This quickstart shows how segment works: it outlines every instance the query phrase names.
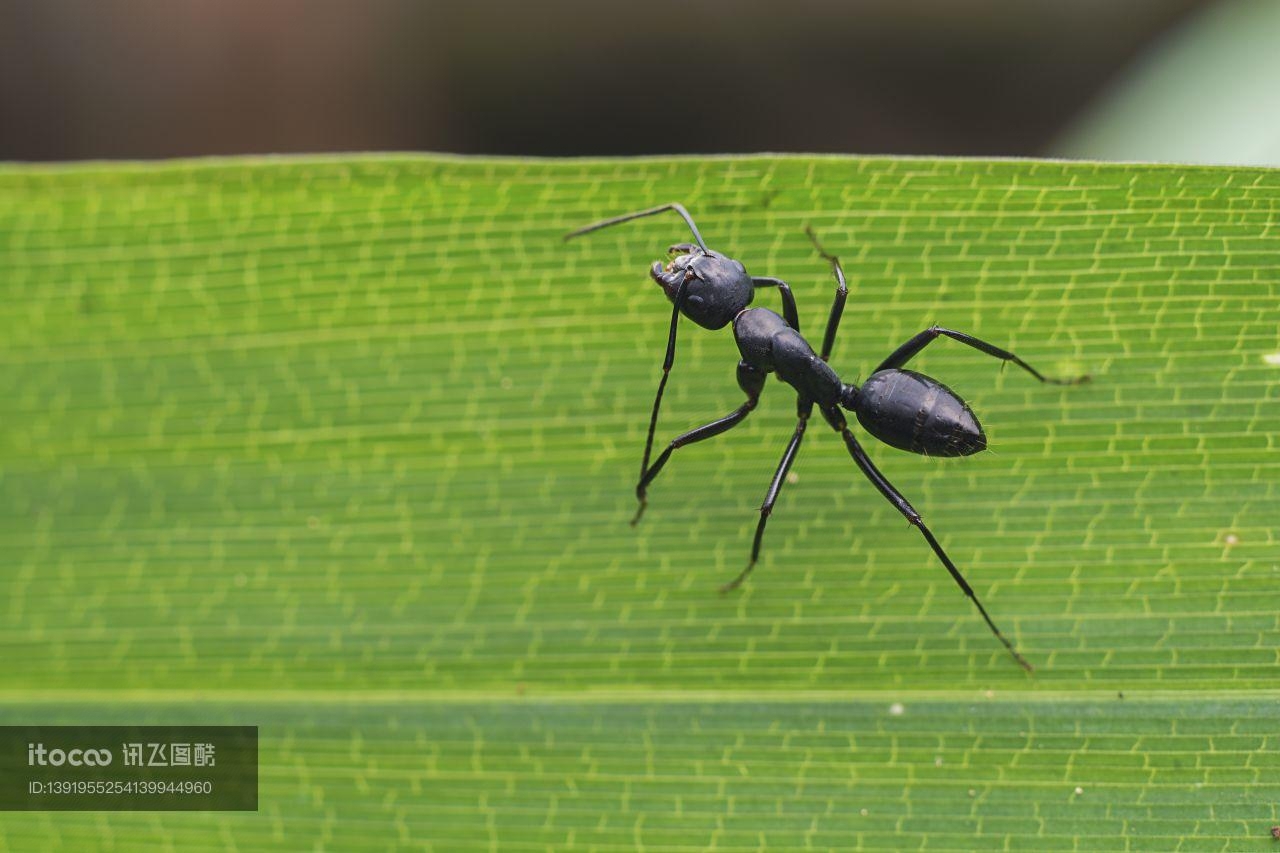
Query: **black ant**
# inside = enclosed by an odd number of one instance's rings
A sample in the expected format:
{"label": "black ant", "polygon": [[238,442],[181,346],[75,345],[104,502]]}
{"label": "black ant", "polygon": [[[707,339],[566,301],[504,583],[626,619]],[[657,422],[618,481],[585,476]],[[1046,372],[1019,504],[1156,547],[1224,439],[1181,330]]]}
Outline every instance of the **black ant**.
{"label": "black ant", "polygon": [[[740,262],[708,251],[690,216],[679,204],[671,204],[595,223],[568,234],[567,238],[666,210],[676,210],[691,228],[698,243],[671,247],[681,254],[665,266],[655,262],[651,274],[675,304],[663,376],[658,395],[659,401],[673,360],[676,324],[681,311],[704,327],[718,329],[731,322],[741,358],[737,368],[737,380],[748,400],[733,413],[677,436],[650,468],[648,445],[637,494],[642,503],[634,523],[644,508],[644,492],[676,449],[718,435],[742,422],[755,408],[769,372],[797,390],[797,424],[764,498],[748,565],[735,579],[721,587],[722,593],[738,588],[758,562],[764,531],[784,481],[795,460],[814,406],[842,437],[855,464],[872,484],[922,535],[964,593],[972,600],[989,628],[1025,670],[1033,669],[998,629],[971,588],[912,505],[879,471],[853,435],[841,410],[853,411],[862,427],[886,445],[926,456],[968,456],[986,448],[986,438],[972,410],[952,389],[925,375],[904,369],[905,364],[938,337],[945,336],[1027,371],[1041,382],[1068,385],[1088,381],[1088,375],[1066,380],[1046,377],[1016,355],[967,334],[934,325],[912,337],[881,362],[861,387],[844,383],[828,363],[849,290],[839,258],[826,252],[811,229],[805,229],[819,254],[829,262],[838,285],[819,355],[799,332],[794,300],[785,284],[776,279],[762,280],[781,286],[785,318],[766,308],[749,308],[753,282]],[[656,399],[648,437],[651,446],[659,403]],[[696,309],[690,307],[689,298],[695,287],[700,298]]]}

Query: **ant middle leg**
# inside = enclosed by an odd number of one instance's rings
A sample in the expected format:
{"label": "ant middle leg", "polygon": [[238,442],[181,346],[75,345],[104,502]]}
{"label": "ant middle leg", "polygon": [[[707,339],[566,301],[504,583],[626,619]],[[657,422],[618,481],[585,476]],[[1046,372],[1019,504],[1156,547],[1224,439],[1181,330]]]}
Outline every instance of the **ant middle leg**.
{"label": "ant middle leg", "polygon": [[751,572],[757,562],[761,548],[764,531],[785,479],[797,456],[813,406],[813,402],[798,398],[797,403],[798,422],[772,480],[760,510],[760,516],[754,536],[751,556],[748,564],[734,580],[720,587],[720,593],[725,594],[739,587]]}
{"label": "ant middle leg", "polygon": [[945,336],[1005,362],[1012,362],[1029,373],[1041,382],[1062,385],[1073,385],[1089,381],[1090,375],[1067,378],[1046,377],[1015,354],[968,334],[940,327],[935,325],[917,334],[902,345],[883,361],[873,372],[900,368],[929,344],[941,336]]}
{"label": "ant middle leg", "polygon": [[712,422],[688,431],[673,439],[652,465],[644,469],[636,487],[636,494],[639,505],[631,523],[633,527],[639,522],[647,506],[647,488],[658,475],[676,449],[722,434],[743,421],[756,408],[767,374],[751,366],[744,361],[740,361],[737,370],[738,384],[747,396],[747,401],[733,412]]}

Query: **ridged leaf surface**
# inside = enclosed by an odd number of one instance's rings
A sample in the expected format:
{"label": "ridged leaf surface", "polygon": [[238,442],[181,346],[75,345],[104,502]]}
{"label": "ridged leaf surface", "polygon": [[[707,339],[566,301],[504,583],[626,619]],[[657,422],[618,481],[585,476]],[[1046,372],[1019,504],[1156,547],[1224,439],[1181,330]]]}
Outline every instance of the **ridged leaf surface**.
{"label": "ridged leaf surface", "polygon": [[[558,162],[397,156],[0,168],[0,565],[3,722],[233,721],[262,727],[262,807],[258,815],[20,814],[0,823],[0,844],[69,846],[539,848],[1260,849],[1276,819],[1280,602],[1280,171],[1080,163],[783,157]],[[715,593],[745,565],[760,502],[794,423],[794,394],[774,379],[743,426],[674,455],[638,528],[626,524],[671,310],[646,269],[689,234],[673,214],[562,242],[565,231],[605,216],[676,199],[688,205],[710,245],[792,285],[809,338],[819,341],[835,283],[803,232],[810,225],[844,262],[852,290],[832,362],[846,381],[860,381],[897,345],[934,322],[1008,347],[1047,374],[1091,374],[1088,385],[1051,387],[955,342],[937,341],[912,363],[967,398],[988,432],[991,451],[963,459],[922,459],[864,439],[876,462],[922,513],[999,623],[1037,668],[1029,677],[1012,662],[920,538],[859,474],[838,436],[816,419],[770,523],[761,565],[738,594]],[[658,443],[739,406],[733,334],[683,323]]]}

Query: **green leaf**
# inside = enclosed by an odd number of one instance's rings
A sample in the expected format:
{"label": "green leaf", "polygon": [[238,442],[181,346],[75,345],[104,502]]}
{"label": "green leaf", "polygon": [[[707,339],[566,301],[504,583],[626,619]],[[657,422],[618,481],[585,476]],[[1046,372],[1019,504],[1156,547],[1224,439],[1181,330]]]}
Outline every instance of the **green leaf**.
{"label": "green leaf", "polygon": [[[0,565],[3,722],[231,722],[262,727],[260,814],[17,813],[0,824],[0,846],[501,848],[1260,849],[1277,817],[1277,693],[1280,368],[1280,171],[1078,163],[793,157],[543,162],[396,156],[0,168]],[[770,523],[760,566],[736,595],[715,593],[745,565],[759,505],[794,423],[793,395],[775,380],[742,427],[677,453],[653,487],[643,524],[626,524],[671,310],[646,268],[688,233],[673,214],[562,242],[564,232],[598,218],[672,200],[685,202],[711,245],[793,285],[806,334],[818,339],[835,285],[803,233],[810,224],[844,261],[852,291],[831,364],[848,380],[863,378],[896,346],[933,322],[1006,346],[1048,374],[1094,376],[1086,386],[1049,387],[955,342],[937,341],[912,364],[963,394],[987,428],[992,451],[964,459],[923,459],[866,441],[874,460],[920,510],[1003,629],[1037,668],[1029,677],[1014,664],[919,537],[858,473],[838,437],[816,419]],[[658,442],[739,406],[732,334],[683,324]]]}

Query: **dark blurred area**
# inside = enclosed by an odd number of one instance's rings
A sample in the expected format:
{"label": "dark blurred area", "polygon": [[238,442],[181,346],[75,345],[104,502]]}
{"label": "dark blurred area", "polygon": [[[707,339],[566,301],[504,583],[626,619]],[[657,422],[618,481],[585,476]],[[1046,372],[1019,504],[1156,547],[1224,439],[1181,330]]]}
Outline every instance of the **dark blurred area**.
{"label": "dark blurred area", "polygon": [[578,0],[477,4],[391,0],[363,3],[244,0],[127,0],[116,2],[12,0],[0,7],[0,160],[147,158],[220,154],[394,150],[526,155],[590,155],[774,151],[1011,156],[1044,154],[1056,135],[1136,56],[1206,2],[1199,0],[1101,0],[997,2],[926,0],[778,3],[718,0],[632,4]]}

